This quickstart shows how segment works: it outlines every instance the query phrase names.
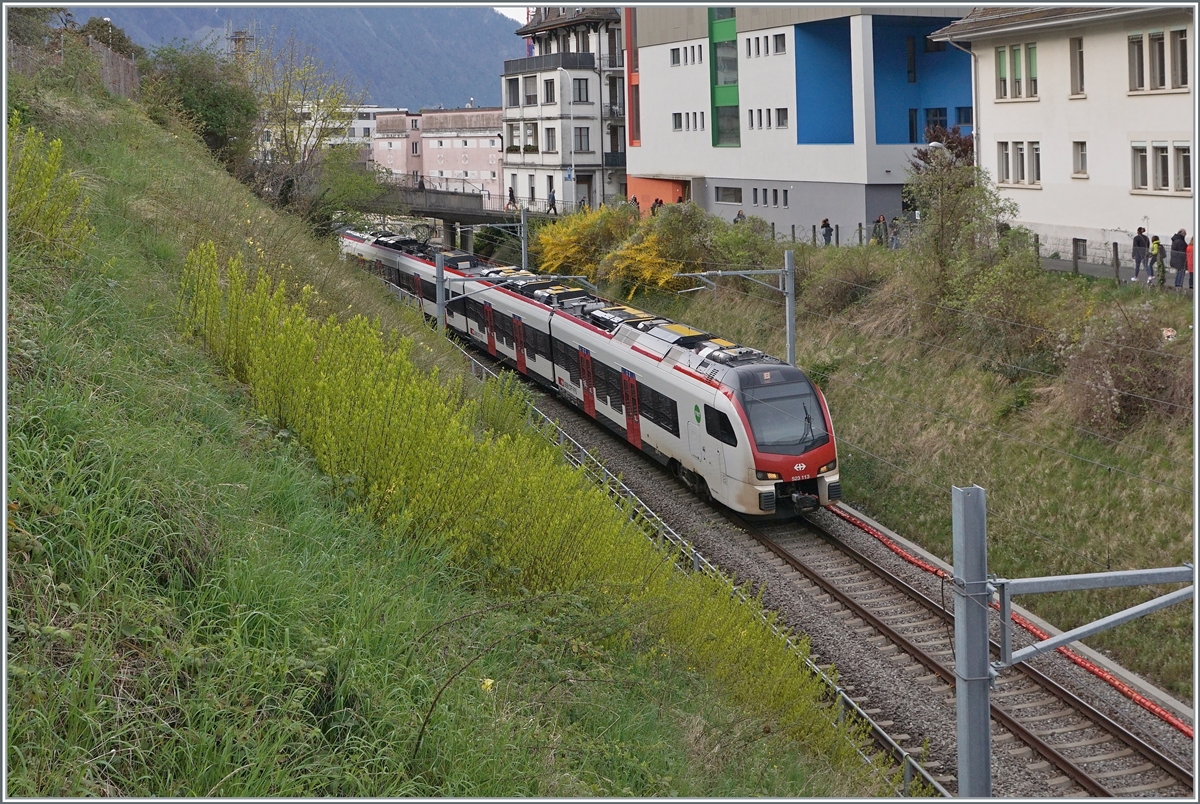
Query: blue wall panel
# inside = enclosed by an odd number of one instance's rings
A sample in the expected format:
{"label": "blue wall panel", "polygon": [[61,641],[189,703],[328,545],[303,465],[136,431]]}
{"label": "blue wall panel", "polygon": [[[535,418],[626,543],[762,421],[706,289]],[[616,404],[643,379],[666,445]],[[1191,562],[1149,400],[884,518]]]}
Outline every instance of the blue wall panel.
{"label": "blue wall panel", "polygon": [[[971,107],[971,64],[969,55],[948,45],[944,51],[925,53],[925,39],[928,34],[951,23],[954,18],[917,18],[876,15],[872,17],[873,45],[876,143],[881,144],[909,144],[909,109],[918,109],[918,141],[924,142],[925,110],[931,108],[947,108],[947,127],[953,127],[956,122],[956,107]],[[916,56],[916,83],[908,82],[908,64],[906,38],[914,36]],[[962,126],[962,133],[970,133],[971,126]]]}
{"label": "blue wall panel", "polygon": [[851,74],[850,20],[846,17],[837,19],[795,25],[795,52],[797,99],[796,127],[798,144],[841,144],[854,143],[853,96]]}

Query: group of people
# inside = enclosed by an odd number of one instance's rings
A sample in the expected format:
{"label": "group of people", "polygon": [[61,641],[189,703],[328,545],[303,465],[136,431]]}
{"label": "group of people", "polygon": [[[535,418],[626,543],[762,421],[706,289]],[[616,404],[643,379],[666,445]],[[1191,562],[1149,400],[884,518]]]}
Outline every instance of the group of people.
{"label": "group of people", "polygon": [[[651,215],[657,215],[659,209],[667,204],[660,198],[655,198],[649,209]],[[640,204],[636,195],[632,195],[628,202],[640,212]],[[684,204],[684,199],[681,194],[676,201],[677,204]]]}
{"label": "group of people", "polygon": [[1143,265],[1146,270],[1146,285],[1153,283],[1156,268],[1160,285],[1165,284],[1167,266],[1175,270],[1175,278],[1174,287],[1182,289],[1184,273],[1187,275],[1189,291],[1194,288],[1194,236],[1188,239],[1185,229],[1181,229],[1171,237],[1168,259],[1165,248],[1158,235],[1146,236],[1144,227],[1139,227],[1133,239],[1132,255],[1134,262],[1133,282],[1138,282]]}
{"label": "group of people", "polygon": [[[890,224],[884,215],[880,214],[873,224],[869,241],[871,245],[885,246],[890,249],[899,249],[900,245],[899,237],[900,223],[898,216],[893,217]],[[828,218],[823,218],[819,227],[824,246],[830,246],[834,231]]]}

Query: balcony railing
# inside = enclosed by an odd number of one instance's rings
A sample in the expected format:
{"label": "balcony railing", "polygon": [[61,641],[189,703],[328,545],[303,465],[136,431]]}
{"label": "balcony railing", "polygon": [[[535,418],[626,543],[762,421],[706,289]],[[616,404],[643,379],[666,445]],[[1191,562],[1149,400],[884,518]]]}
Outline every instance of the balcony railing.
{"label": "balcony railing", "polygon": [[626,152],[622,151],[620,152],[608,152],[604,154],[604,159],[603,163],[605,168],[626,168]]}
{"label": "balcony railing", "polygon": [[623,51],[622,53],[605,55],[602,60],[602,66],[605,68],[623,68],[624,64]]}
{"label": "balcony railing", "polygon": [[624,104],[607,104],[605,110],[608,117],[612,118],[625,117],[625,109]]}
{"label": "balcony railing", "polygon": [[526,73],[555,70],[560,67],[567,69],[595,69],[595,55],[591,53],[583,53],[567,52],[518,59],[504,60],[504,76]]}

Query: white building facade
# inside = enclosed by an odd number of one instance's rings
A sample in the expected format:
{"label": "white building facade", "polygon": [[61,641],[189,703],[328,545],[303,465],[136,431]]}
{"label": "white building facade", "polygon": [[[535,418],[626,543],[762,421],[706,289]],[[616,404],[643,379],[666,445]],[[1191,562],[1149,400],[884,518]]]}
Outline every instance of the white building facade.
{"label": "white building facade", "polygon": [[925,144],[927,126],[954,127],[971,133],[970,55],[926,38],[929,34],[967,13],[970,7],[886,7],[870,10],[842,7],[786,6],[697,8],[665,7],[625,8],[630,144],[628,159],[629,190],[645,211],[656,197],[670,204],[682,197],[730,220],[740,210],[775,224],[777,235],[801,237],[825,217],[847,233],[883,214],[889,219],[902,211],[902,186],[914,147]]}
{"label": "white building facade", "polygon": [[502,82],[504,133],[504,173],[501,183],[506,194],[511,187],[518,204],[545,211],[552,190],[559,213],[578,204],[595,205],[624,194],[626,148],[623,55],[620,15],[616,8],[537,7],[530,22],[515,32],[532,41],[532,56],[505,61]]}
{"label": "white building facade", "polygon": [[978,156],[1004,196],[1019,204],[1017,222],[1039,234],[1044,255],[1058,251],[1065,260],[1073,249],[1093,261],[1111,260],[1113,242],[1128,265],[1132,234],[1141,226],[1166,242],[1180,229],[1195,230],[1193,151],[1195,132],[1194,20],[1191,8],[1145,7],[1049,8],[980,8],[932,36],[970,46],[977,58],[976,107],[979,114]]}

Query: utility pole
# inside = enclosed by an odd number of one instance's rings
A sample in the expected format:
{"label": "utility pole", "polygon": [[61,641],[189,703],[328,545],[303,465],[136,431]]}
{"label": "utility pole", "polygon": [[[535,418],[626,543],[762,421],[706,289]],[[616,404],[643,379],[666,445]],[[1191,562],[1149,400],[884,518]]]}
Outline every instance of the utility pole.
{"label": "utility pole", "polygon": [[435,256],[436,300],[436,311],[438,334],[445,335],[446,319],[445,283],[444,264],[444,253],[440,250]]}
{"label": "utility pole", "polygon": [[520,211],[521,229],[520,227],[521,241],[522,270],[528,271],[528,250],[527,227],[527,215],[526,208],[522,207]]}
{"label": "utility pole", "polygon": [[991,797],[990,752],[990,697],[991,673],[987,635],[990,592],[987,585],[986,534],[986,495],[984,489],[974,486],[968,488],[952,487],[952,527],[954,567],[956,704],[958,745],[957,753],[959,796],[971,798]]}

